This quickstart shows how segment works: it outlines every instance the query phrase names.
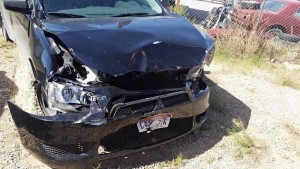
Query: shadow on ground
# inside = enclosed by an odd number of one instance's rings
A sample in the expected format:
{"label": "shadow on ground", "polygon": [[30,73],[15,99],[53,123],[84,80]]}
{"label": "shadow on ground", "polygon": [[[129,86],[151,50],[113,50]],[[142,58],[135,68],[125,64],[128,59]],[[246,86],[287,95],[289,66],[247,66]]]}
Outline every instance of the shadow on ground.
{"label": "shadow on ground", "polygon": [[207,121],[197,134],[192,134],[170,143],[150,150],[138,153],[131,154],[126,156],[99,162],[101,164],[101,168],[129,168],[138,167],[146,165],[150,165],[157,162],[172,161],[178,154],[182,153],[185,159],[190,159],[202,154],[208,150],[214,147],[224,136],[228,135],[227,130],[234,127],[233,119],[238,119],[242,121],[246,129],[251,116],[251,109],[241,101],[237,98],[222,88],[215,84],[211,79],[205,78],[205,80],[210,87],[212,93],[218,96],[222,102],[223,100],[222,107],[217,107],[218,105],[212,105],[208,112],[209,113]]}
{"label": "shadow on ground", "polygon": [[0,117],[1,117],[4,111],[4,108],[7,101],[17,93],[18,89],[14,82],[7,77],[5,71],[0,71]]}

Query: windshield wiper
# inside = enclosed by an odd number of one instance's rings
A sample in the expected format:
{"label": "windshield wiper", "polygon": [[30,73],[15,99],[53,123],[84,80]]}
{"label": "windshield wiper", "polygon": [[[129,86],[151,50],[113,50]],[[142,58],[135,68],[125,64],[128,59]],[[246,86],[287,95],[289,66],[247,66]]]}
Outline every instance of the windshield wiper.
{"label": "windshield wiper", "polygon": [[111,17],[121,17],[134,16],[149,16],[149,13],[122,13],[124,14],[114,15]]}
{"label": "windshield wiper", "polygon": [[81,15],[73,14],[69,13],[65,13],[53,12],[48,12],[48,15],[59,16],[60,17],[75,18],[85,18],[85,16]]}

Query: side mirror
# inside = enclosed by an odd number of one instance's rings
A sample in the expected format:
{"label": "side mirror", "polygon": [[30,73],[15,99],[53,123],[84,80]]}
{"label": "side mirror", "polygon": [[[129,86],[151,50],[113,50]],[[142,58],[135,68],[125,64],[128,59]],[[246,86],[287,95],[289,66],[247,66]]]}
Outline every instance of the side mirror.
{"label": "side mirror", "polygon": [[161,2],[164,8],[169,9],[170,7],[170,0],[161,0]]}
{"label": "side mirror", "polygon": [[15,12],[25,14],[29,14],[31,13],[31,9],[28,6],[27,0],[4,0],[4,5],[5,9]]}

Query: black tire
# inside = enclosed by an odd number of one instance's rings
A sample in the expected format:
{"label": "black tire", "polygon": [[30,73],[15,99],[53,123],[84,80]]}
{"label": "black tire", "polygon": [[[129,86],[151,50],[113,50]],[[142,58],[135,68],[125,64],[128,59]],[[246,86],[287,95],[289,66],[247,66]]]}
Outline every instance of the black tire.
{"label": "black tire", "polygon": [[266,31],[264,37],[265,35],[266,39],[268,39],[279,40],[282,33],[283,33],[280,29],[276,29],[272,28],[273,29],[268,29],[270,30]]}
{"label": "black tire", "polygon": [[273,27],[269,27],[266,31],[267,32],[265,32],[267,36],[272,38],[279,39],[279,38],[281,35],[281,34],[285,33],[285,31],[284,27],[280,26],[271,26]]}
{"label": "black tire", "polygon": [[272,28],[266,32],[268,33],[266,34],[270,34],[276,36],[276,37],[281,35],[283,32],[281,29],[276,28]]}

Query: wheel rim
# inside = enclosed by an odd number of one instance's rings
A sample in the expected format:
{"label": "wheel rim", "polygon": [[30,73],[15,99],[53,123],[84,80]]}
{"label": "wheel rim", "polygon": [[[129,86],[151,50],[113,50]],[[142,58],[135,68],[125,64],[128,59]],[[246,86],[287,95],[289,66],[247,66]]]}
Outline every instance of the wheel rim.
{"label": "wheel rim", "polygon": [[267,32],[268,37],[273,38],[279,38],[280,34],[284,33],[279,29],[272,29]]}

